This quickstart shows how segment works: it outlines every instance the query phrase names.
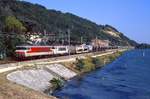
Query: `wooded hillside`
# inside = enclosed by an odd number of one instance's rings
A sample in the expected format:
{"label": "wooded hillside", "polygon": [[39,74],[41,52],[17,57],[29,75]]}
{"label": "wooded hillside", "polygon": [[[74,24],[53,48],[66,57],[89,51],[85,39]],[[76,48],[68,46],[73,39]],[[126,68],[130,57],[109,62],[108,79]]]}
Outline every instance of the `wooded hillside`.
{"label": "wooded hillside", "polygon": [[[125,45],[123,46],[130,45],[134,46],[138,44],[135,41],[131,40],[116,29],[113,27],[109,25],[99,25],[86,19],[80,17],[70,13],[63,13],[59,11],[46,9],[45,7],[38,4],[33,4],[28,2],[16,0],[0,0],[0,41],[0,45],[5,47],[6,44],[10,42],[15,42],[15,45],[22,41],[22,37],[20,41],[19,35],[25,34],[28,32],[41,32],[43,33],[45,29],[48,33],[54,33],[57,37],[61,37],[63,35],[67,35],[67,31],[70,30],[71,36],[71,40],[74,41],[80,41],[81,37],[82,37],[84,42],[89,42],[96,37],[100,39],[112,41],[111,42],[112,45]],[[9,35],[14,34],[18,36],[18,41],[14,41],[5,42],[6,39],[4,40],[3,34]],[[11,45],[5,49],[7,49],[12,47]],[[10,38],[14,38],[12,37],[7,37],[11,40]],[[12,24],[13,21],[16,24]]]}

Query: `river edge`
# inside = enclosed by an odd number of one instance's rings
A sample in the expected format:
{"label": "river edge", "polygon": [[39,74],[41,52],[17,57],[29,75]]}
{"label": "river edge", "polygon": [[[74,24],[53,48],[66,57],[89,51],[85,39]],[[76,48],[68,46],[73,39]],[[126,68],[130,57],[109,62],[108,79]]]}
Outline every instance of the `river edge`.
{"label": "river edge", "polygon": [[[18,97],[22,97],[21,96],[24,98],[26,96],[28,96],[28,98],[29,99],[31,99],[29,98],[28,94],[29,95],[30,92],[35,94],[32,95],[34,95],[33,98],[34,97],[33,99],[35,98],[34,96],[35,96],[36,94],[36,98],[37,99],[38,99],[37,97],[42,97],[42,99],[48,99],[46,98],[51,99],[56,99],[56,97],[51,95],[49,96],[51,97],[47,97],[47,94],[44,94],[43,96],[43,92],[41,93],[40,91],[40,93],[37,91],[32,90],[32,89],[21,85],[16,83],[14,83],[6,79],[5,79],[4,83],[8,83],[7,84],[8,85],[12,85],[11,86],[11,90],[14,89],[14,91],[18,92],[17,93],[17,94],[13,92],[12,91],[11,97],[7,92],[8,91],[10,90],[10,88],[8,88],[8,90],[5,90],[5,95],[6,94],[5,96],[3,94],[4,92],[1,91],[0,94],[2,98],[3,99],[6,99],[6,98],[4,98],[3,97],[3,96],[7,98],[7,99],[9,99],[11,99],[11,98],[14,95]],[[68,62],[60,62],[60,64],[64,65],[66,67],[71,70],[76,72],[78,75],[76,77],[80,77],[83,76],[88,73],[92,71],[90,71],[85,73],[86,72],[79,72],[75,70],[72,70],[74,69],[69,67],[71,66],[66,64],[71,63],[70,61]],[[19,69],[16,69],[19,70],[24,70],[28,69],[26,70],[31,69],[35,68],[33,67],[29,65],[29,66]],[[106,51],[105,53],[97,54],[96,57],[106,56]],[[6,74],[2,76],[4,77],[2,79],[6,78],[3,76],[5,76],[9,73],[13,72],[13,71],[10,71],[3,74]],[[21,91],[17,91],[15,90],[21,90],[23,91],[21,95],[18,95],[20,94],[19,92]],[[118,50],[122,52],[126,50]],[[69,80],[75,78],[73,77],[74,78],[70,78]],[[8,97],[7,96],[7,93],[8,95],[9,96],[10,98],[9,98]],[[18,87],[13,87],[13,86],[17,86]],[[25,90],[25,94],[23,93]],[[30,97],[33,97],[32,96],[30,93],[31,96]],[[7,85],[5,84],[3,84],[5,85]],[[8,86],[4,86],[6,87]],[[0,88],[1,90],[1,86]],[[14,72],[15,70],[16,71],[15,69]]]}
{"label": "river edge", "polygon": [[[65,85],[69,80],[74,79],[79,79],[88,74],[92,72],[102,68],[108,65],[109,64],[110,64],[118,58],[125,52],[128,51],[127,49],[125,50],[119,50],[111,54],[106,55],[102,56],[98,56],[94,58],[99,58],[106,57],[104,59],[108,60],[108,57],[115,56],[114,59],[106,62],[103,63],[105,64],[100,64],[100,66],[95,68],[94,70],[91,70],[87,72],[81,72],[77,70],[74,69],[76,68],[71,68],[71,70],[75,71],[77,74],[78,75],[74,77],[67,80],[64,80],[65,84],[64,82]],[[54,95],[54,93],[58,91],[63,89],[63,87],[62,87],[59,89],[51,90],[51,93],[45,93],[49,95],[49,96],[53,96],[57,98],[61,98]],[[67,67],[69,66],[70,67],[67,62],[67,66],[65,63],[62,64]]]}

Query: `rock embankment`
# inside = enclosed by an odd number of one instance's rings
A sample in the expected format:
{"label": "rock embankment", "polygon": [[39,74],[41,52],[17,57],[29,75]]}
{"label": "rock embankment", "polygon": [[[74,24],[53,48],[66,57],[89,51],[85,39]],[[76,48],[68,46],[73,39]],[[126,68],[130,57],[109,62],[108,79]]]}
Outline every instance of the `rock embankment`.
{"label": "rock embankment", "polygon": [[45,91],[45,90],[51,86],[52,85],[48,82],[52,79],[55,78],[62,78],[66,80],[67,80],[77,75],[76,73],[72,71],[60,64],[50,64],[52,65],[48,65],[44,66],[39,69],[25,70],[21,70],[15,71],[7,75],[7,79],[16,83],[30,88],[41,92]]}

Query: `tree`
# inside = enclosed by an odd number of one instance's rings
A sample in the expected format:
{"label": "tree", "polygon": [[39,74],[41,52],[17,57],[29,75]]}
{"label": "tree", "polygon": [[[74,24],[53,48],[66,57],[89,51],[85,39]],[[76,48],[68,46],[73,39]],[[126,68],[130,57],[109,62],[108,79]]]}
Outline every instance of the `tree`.
{"label": "tree", "polygon": [[6,49],[5,51],[6,47],[4,43],[6,42],[5,41],[5,40],[1,32],[0,33],[0,59],[4,59],[6,55]]}
{"label": "tree", "polygon": [[25,35],[19,35],[15,34],[11,35],[5,35],[4,39],[5,38],[4,46],[5,45],[7,57],[8,55],[10,57],[15,55],[15,53],[14,53],[17,45],[18,45],[22,44],[26,42],[26,40],[24,36]]}
{"label": "tree", "polygon": [[25,36],[21,34],[26,31],[26,29],[23,25],[16,17],[12,16],[9,16],[5,18],[5,29],[4,29],[6,33],[4,33],[4,36],[3,36],[5,40],[4,39],[4,43],[6,50],[5,48],[7,56],[13,56],[14,54],[14,50],[15,52],[16,45],[21,44],[25,42]]}
{"label": "tree", "polygon": [[8,32],[13,32],[16,33],[14,32],[19,33],[21,32],[21,33],[26,31],[27,30],[23,25],[18,19],[15,18],[17,17],[12,16],[8,16],[7,18],[6,16],[5,23],[5,31]]}

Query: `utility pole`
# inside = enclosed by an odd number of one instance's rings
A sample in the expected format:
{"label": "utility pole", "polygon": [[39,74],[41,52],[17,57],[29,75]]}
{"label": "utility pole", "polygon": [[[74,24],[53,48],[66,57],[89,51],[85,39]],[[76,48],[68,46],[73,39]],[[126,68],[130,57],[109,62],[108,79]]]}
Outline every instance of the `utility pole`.
{"label": "utility pole", "polygon": [[62,45],[64,45],[64,37],[63,33],[61,29],[59,29],[59,37],[60,35],[59,40],[60,40]]}
{"label": "utility pole", "polygon": [[44,36],[46,36],[47,32],[45,28],[44,31]]}
{"label": "utility pole", "polygon": [[42,43],[43,41],[44,45],[48,45],[45,43],[47,42],[46,37],[47,32],[45,28],[44,30],[44,35],[42,39]]}
{"label": "utility pole", "polygon": [[80,41],[81,39],[81,45],[83,42],[83,37],[81,35]]}
{"label": "utility pole", "polygon": [[70,29],[67,30],[68,34],[68,38],[69,50],[69,57],[70,55]]}
{"label": "utility pole", "polygon": [[98,50],[99,44],[98,43],[98,39],[96,35],[96,53]]}
{"label": "utility pole", "polygon": [[62,41],[61,39],[62,45],[64,45],[64,36],[65,35],[61,34],[62,38],[61,36]]}
{"label": "utility pole", "polygon": [[64,35],[62,31],[60,29],[61,37],[61,44],[64,45]]}

